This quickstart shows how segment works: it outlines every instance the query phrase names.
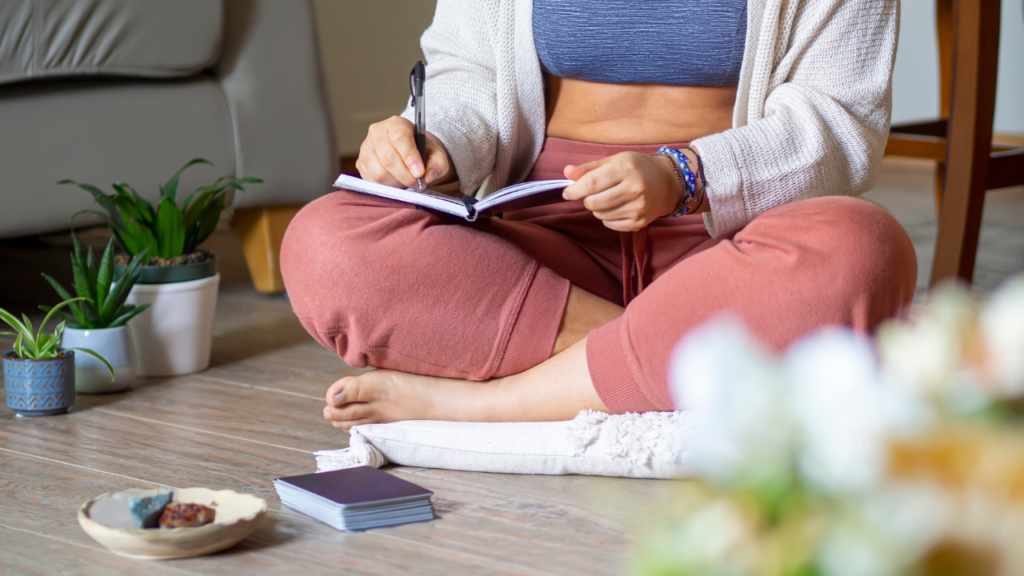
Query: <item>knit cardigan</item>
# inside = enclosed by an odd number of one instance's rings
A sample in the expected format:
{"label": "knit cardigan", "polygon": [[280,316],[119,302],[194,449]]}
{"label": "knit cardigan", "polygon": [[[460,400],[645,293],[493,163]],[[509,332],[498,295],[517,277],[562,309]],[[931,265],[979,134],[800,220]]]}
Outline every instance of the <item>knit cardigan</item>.
{"label": "knit cardigan", "polygon": [[[786,203],[823,195],[859,195],[872,187],[888,135],[891,113],[891,78],[896,52],[899,15],[899,0],[749,0],[747,38],[731,129],[695,140],[692,144],[704,161],[710,210],[704,219],[712,236],[730,235],[764,212]],[[445,145],[459,174],[462,192],[480,197],[526,177],[540,153],[545,136],[546,121],[543,76],[534,43],[531,0],[438,0],[434,21],[422,36],[421,44],[427,59],[428,130]],[[412,119],[411,108],[402,115]]]}

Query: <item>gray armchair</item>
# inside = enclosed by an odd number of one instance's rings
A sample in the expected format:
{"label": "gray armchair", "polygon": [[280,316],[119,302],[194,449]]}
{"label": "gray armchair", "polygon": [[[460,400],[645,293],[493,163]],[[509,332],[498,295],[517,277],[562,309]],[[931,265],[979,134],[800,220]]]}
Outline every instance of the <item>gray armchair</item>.
{"label": "gray armchair", "polygon": [[327,94],[321,66],[312,4],[307,0],[0,0],[0,238],[68,228],[71,214],[92,207],[91,197],[74,188],[54,184],[65,177],[106,187],[115,181],[126,181],[151,199],[158,197],[157,186],[190,158],[207,157],[217,166],[192,168],[183,176],[182,189],[192,189],[221,175],[258,176],[266,182],[235,196],[236,222],[257,287],[265,291],[281,290],[275,259],[283,229],[298,206],[330,190],[338,162]]}

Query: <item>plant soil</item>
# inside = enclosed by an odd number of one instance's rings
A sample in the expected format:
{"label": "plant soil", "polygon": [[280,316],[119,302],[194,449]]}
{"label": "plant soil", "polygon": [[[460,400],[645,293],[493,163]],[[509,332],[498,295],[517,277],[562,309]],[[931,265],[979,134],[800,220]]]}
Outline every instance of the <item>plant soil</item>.
{"label": "plant soil", "polygon": [[[147,266],[166,267],[193,264],[198,264],[211,261],[215,258],[215,255],[205,250],[198,250],[192,253],[169,259],[154,257],[142,263],[143,266]],[[131,257],[124,254],[117,254],[114,262],[118,265],[129,265]]]}

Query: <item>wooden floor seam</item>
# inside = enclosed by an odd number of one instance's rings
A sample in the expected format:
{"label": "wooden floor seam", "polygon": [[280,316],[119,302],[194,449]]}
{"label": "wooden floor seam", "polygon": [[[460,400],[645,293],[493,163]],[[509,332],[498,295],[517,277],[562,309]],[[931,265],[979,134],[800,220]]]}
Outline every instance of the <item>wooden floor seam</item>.
{"label": "wooden floor seam", "polygon": [[310,451],[246,438],[182,425],[169,423],[133,415],[126,414],[104,408],[97,407],[91,409],[97,412],[101,413],[140,421],[152,424],[185,430],[197,433],[213,435],[256,444],[274,447],[280,449],[289,450],[306,454],[314,454]]}
{"label": "wooden floor seam", "polygon": [[64,461],[12,450],[6,448],[0,447],[1,452],[21,457],[34,459],[98,473],[116,477],[137,482],[141,482],[162,487],[170,487],[169,485],[158,482],[148,480],[89,467]]}
{"label": "wooden floor seam", "polygon": [[[281,394],[309,399],[319,401],[325,401],[325,398],[277,389],[265,386],[249,384],[241,382],[233,381],[227,379],[199,374],[194,374],[195,378],[215,383],[226,384],[256,390]],[[308,375],[304,375],[300,377],[308,377]],[[315,375],[318,373],[314,373],[310,375]]]}

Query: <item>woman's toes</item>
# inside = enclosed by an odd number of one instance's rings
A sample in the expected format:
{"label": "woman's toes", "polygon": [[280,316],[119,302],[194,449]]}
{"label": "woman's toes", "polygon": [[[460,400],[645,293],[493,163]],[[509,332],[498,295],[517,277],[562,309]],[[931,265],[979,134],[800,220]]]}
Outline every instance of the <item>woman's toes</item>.
{"label": "woman's toes", "polygon": [[345,432],[350,432],[351,428],[355,426],[367,424],[378,423],[373,420],[363,420],[343,421],[332,422],[332,425],[336,428],[341,430]]}
{"label": "woman's toes", "polygon": [[386,397],[385,389],[390,381],[386,371],[376,370],[361,375],[342,378],[330,386],[326,395],[327,405],[336,407],[351,403],[372,402]]}
{"label": "woman's toes", "polygon": [[333,383],[327,390],[325,399],[328,406],[339,406],[343,404],[347,401],[351,401],[351,396],[346,394],[346,389],[351,379],[356,378],[349,376],[340,379]]}
{"label": "woman's toes", "polygon": [[339,407],[326,407],[324,413],[326,418],[334,422],[352,421],[372,418],[376,412],[371,404],[365,403],[349,403]]}

